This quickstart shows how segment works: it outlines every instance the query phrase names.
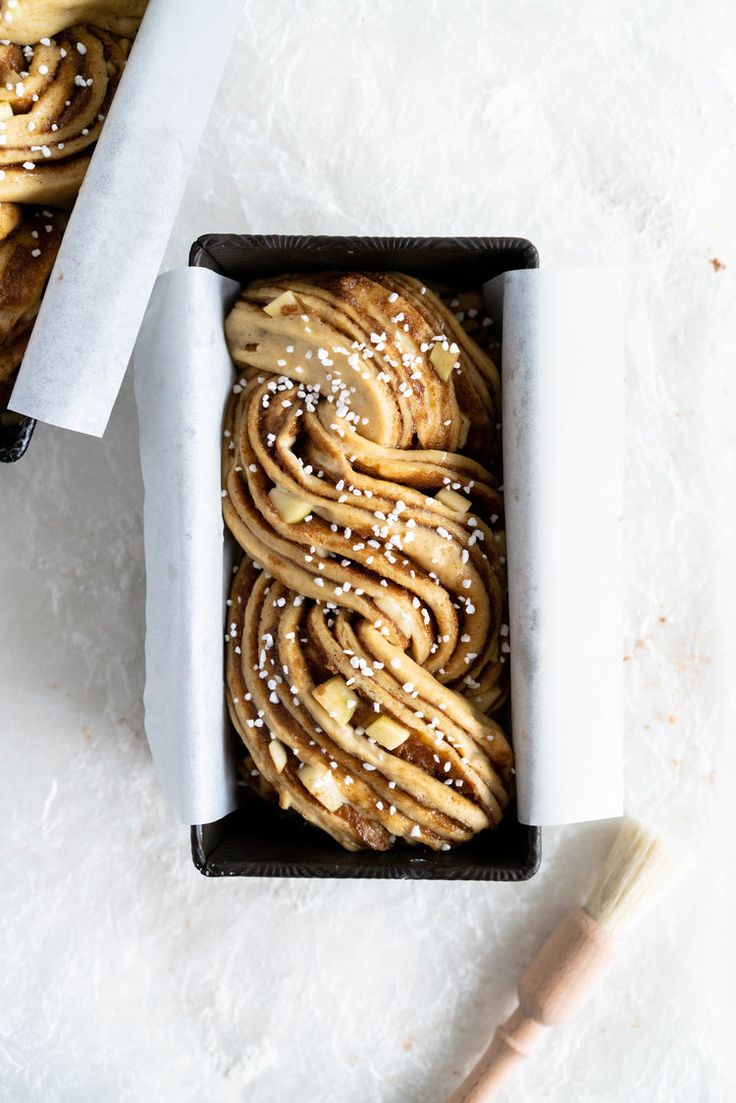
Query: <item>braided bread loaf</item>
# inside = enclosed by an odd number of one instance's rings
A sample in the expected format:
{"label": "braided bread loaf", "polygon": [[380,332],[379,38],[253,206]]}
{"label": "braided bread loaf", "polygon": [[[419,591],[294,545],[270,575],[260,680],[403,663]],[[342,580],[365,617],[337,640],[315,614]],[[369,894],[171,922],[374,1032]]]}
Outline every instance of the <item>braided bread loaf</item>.
{"label": "braided bread loaf", "polygon": [[247,286],[225,322],[229,351],[240,373],[228,410],[225,429],[223,505],[226,523],[245,553],[230,596],[227,660],[228,701],[232,718],[260,774],[276,789],[283,807],[293,807],[348,848],[387,849],[398,837],[444,850],[499,822],[512,790],[512,753],[501,728],[489,715],[506,701],[505,584],[501,497],[496,479],[478,459],[498,456],[499,379],[495,366],[437,296],[408,275],[326,273],[261,281]]}
{"label": "braided bread loaf", "polygon": [[106,30],[129,38],[134,36],[146,8],[147,0],[0,0],[0,38],[21,44],[38,42],[43,37],[54,36],[60,31],[79,23],[89,23]]}
{"label": "braided bread loaf", "polygon": [[96,27],[77,26],[53,39],[45,39],[34,46],[0,45],[0,201],[66,204],[73,200],[80,186],[125,63],[125,42]]}

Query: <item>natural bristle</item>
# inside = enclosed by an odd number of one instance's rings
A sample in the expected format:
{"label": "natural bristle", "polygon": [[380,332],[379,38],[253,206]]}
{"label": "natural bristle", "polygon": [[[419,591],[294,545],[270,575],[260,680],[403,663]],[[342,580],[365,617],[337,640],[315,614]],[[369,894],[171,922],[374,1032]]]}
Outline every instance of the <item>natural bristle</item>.
{"label": "natural bristle", "polygon": [[612,933],[620,934],[633,924],[654,901],[665,883],[676,867],[672,853],[660,838],[638,822],[628,819],[623,822],[593,891],[585,907],[589,914]]}

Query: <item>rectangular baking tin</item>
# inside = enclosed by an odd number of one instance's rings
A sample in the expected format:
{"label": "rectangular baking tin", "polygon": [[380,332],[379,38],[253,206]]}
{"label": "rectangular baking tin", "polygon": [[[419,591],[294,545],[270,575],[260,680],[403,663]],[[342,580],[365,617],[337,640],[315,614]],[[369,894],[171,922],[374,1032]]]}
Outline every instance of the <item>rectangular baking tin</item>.
{"label": "rectangular baking tin", "polygon": [[[197,868],[206,876],[258,876],[351,877],[512,881],[528,879],[538,870],[541,857],[541,829],[519,824],[513,804],[496,831],[486,831],[450,852],[435,853],[425,848],[398,847],[387,852],[347,852],[327,835],[241,788],[242,802],[239,809],[215,823],[191,827],[192,857]],[[511,238],[383,238],[249,236],[211,234],[199,238],[191,248],[190,265],[204,267],[242,282],[272,275],[320,270],[400,271],[445,283],[459,290],[474,288],[504,271],[538,267],[537,249],[526,240]]]}

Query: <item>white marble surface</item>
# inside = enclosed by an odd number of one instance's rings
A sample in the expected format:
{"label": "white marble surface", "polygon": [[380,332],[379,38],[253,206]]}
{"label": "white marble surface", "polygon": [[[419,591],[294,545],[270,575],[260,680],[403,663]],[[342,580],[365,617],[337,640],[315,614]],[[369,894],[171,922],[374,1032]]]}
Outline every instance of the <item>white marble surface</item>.
{"label": "white marble surface", "polygon": [[[630,938],[610,979],[575,1025],[559,1030],[501,1095],[503,1102],[697,1103],[736,1099],[729,982],[733,965],[733,715],[727,642],[736,626],[732,580],[736,235],[733,42],[736,20],[731,2],[651,0],[432,2],[250,0],[235,53],[169,248],[168,261],[183,262],[191,239],[204,231],[520,234],[536,242],[544,264],[621,264],[627,280],[628,460],[625,519],[628,806],[688,845],[695,859],[668,899]],[[440,1103],[511,1005],[513,985],[527,959],[565,909],[579,902],[615,830],[612,823],[547,831],[543,872],[523,885],[205,881],[190,865],[186,831],[173,825],[153,776],[142,730],[143,577],[140,480],[132,389],[126,383],[104,442],[41,427],[25,460],[0,472],[2,651],[3,933],[7,942],[1,981],[0,1098],[14,1102],[313,1103]]]}

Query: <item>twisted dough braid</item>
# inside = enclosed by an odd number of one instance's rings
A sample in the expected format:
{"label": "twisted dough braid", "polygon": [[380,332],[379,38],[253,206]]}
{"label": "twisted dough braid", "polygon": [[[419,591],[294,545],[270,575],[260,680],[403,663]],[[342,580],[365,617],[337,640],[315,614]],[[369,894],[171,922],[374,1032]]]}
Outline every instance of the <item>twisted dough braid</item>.
{"label": "twisted dough braid", "polygon": [[68,203],[73,200],[81,183],[125,63],[125,43],[102,30],[87,26],[78,26],[36,46],[0,45],[0,200],[19,202]]}
{"label": "twisted dough braid", "polygon": [[40,303],[41,297],[60,244],[63,219],[58,212],[36,208],[22,208],[14,204],[0,203],[0,384],[11,377],[21,362]]}
{"label": "twisted dough braid", "polygon": [[[246,554],[234,582],[229,609],[227,675],[230,712],[257,769],[279,794],[282,807],[293,807],[348,848],[387,849],[397,836],[444,850],[499,822],[511,791],[512,753],[499,725],[485,713],[499,709],[506,695],[503,643],[505,596],[501,497],[495,477],[474,457],[498,454],[499,381],[496,368],[439,298],[407,275],[325,274],[260,281],[247,287],[225,323],[230,352],[241,374],[227,411],[224,455],[224,517]],[[338,681],[338,705],[317,687]],[[379,717],[389,731],[371,728]]]}
{"label": "twisted dough braid", "polygon": [[77,23],[89,23],[125,37],[134,37],[146,7],[147,0],[14,0],[0,0],[0,38],[19,44],[34,43],[45,37],[49,37]]}

